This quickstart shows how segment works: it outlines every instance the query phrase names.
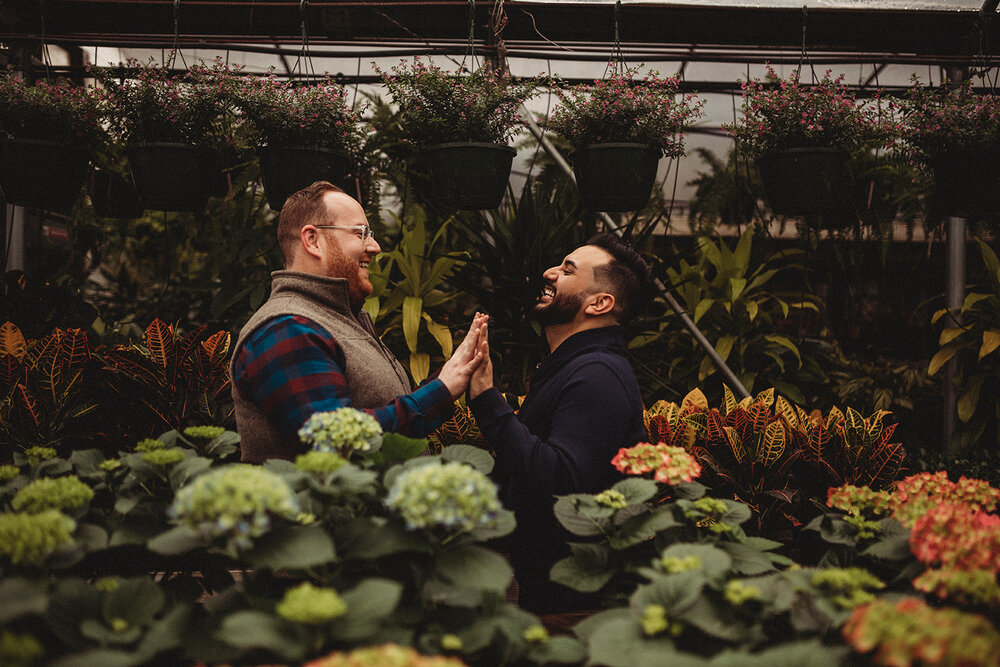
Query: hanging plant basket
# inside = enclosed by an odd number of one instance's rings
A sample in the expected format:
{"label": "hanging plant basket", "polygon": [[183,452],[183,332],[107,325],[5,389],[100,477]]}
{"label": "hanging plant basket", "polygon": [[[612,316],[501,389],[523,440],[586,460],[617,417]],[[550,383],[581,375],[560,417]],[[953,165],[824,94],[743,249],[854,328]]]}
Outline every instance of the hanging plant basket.
{"label": "hanging plant basket", "polygon": [[261,176],[268,205],[275,211],[280,211],[288,196],[316,181],[325,180],[345,189],[346,179],[351,163],[350,157],[343,152],[316,146],[266,146],[258,149]]}
{"label": "hanging plant basket", "polygon": [[927,161],[934,175],[934,196],[938,203],[947,213],[960,214],[968,214],[995,210],[1000,204],[1000,146],[985,144],[983,145],[949,150],[930,156]]}
{"label": "hanging plant basket", "polygon": [[151,143],[129,146],[126,151],[133,181],[143,207],[147,209],[170,211],[202,211],[220,180],[218,159],[210,149],[189,144],[177,143]]}
{"label": "hanging plant basket", "polygon": [[819,147],[804,148],[789,148],[770,153],[759,158],[757,162],[766,198],[773,212],[780,215],[794,216],[820,214],[832,210],[846,198],[849,181],[847,171],[847,154],[839,149]]}
{"label": "hanging plant basket", "polygon": [[438,144],[426,147],[419,156],[428,174],[435,197],[442,205],[463,210],[480,210],[497,208],[500,204],[507,187],[513,158],[517,151],[507,145],[476,142]]}
{"label": "hanging plant basket", "polygon": [[658,164],[661,154],[658,149],[642,143],[605,143],[581,146],[573,154],[573,167],[581,204],[590,210],[615,212],[641,210],[648,203],[655,180]]}
{"label": "hanging plant basket", "polygon": [[95,167],[91,173],[89,188],[89,196],[93,207],[98,216],[106,218],[131,219],[139,217],[143,214],[143,209],[130,176],[109,170]]}
{"label": "hanging plant basket", "polygon": [[9,139],[0,146],[0,188],[6,203],[64,213],[69,212],[80,193],[85,181],[89,164],[89,153],[81,146],[37,139]]}

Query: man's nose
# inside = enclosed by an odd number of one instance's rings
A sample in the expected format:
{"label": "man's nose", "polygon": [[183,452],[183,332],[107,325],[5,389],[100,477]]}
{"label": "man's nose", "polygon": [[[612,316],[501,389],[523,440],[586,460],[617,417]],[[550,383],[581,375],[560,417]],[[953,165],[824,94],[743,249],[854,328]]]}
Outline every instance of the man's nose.
{"label": "man's nose", "polygon": [[[369,237],[368,242],[365,248],[366,252],[371,252],[371,254],[380,254],[381,250],[380,246],[374,237]],[[374,251],[370,250],[373,245],[374,247]]]}

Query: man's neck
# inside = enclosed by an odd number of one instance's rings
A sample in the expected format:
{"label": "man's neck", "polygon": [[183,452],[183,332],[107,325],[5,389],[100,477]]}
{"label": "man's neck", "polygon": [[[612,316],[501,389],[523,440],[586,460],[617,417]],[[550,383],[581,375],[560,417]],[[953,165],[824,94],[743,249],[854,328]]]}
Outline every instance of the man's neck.
{"label": "man's neck", "polygon": [[597,318],[591,319],[590,318],[580,321],[574,321],[562,324],[546,326],[544,331],[550,350],[551,354],[566,340],[573,335],[582,331],[618,325],[617,322],[609,318]]}

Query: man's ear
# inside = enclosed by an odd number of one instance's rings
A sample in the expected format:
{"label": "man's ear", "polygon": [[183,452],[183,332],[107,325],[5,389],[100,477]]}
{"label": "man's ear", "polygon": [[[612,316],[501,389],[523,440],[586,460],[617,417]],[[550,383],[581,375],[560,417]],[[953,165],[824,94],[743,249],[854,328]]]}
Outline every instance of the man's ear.
{"label": "man's ear", "polygon": [[605,292],[597,292],[588,297],[589,304],[585,308],[584,312],[589,315],[594,316],[606,315],[611,313],[615,304],[615,298],[612,294]]}
{"label": "man's ear", "polygon": [[315,226],[307,224],[302,227],[300,231],[300,240],[303,250],[309,255],[318,259],[322,259],[322,253],[319,247],[319,231]]}

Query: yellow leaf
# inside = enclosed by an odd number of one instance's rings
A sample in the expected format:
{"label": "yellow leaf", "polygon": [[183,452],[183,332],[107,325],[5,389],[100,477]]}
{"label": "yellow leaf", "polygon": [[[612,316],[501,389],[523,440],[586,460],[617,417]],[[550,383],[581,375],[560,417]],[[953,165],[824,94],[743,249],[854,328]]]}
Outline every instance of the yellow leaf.
{"label": "yellow leaf", "polygon": [[692,408],[701,408],[707,410],[708,408],[708,401],[704,394],[699,388],[695,388],[686,395],[682,401],[680,408],[680,412],[684,413]]}
{"label": "yellow leaf", "polygon": [[799,428],[799,421],[798,416],[793,406],[782,396],[777,396],[775,403],[775,413],[782,416],[793,430]]}
{"label": "yellow leaf", "polygon": [[953,357],[960,347],[957,346],[948,346],[939,350],[932,358],[928,367],[928,375],[932,376]]}
{"label": "yellow leaf", "polygon": [[418,342],[418,334],[423,302],[422,297],[408,296],[404,299],[402,311],[402,325],[407,346],[411,353],[416,353]]}
{"label": "yellow leaf", "polygon": [[430,366],[430,359],[429,354],[418,352],[410,355],[409,362],[410,371],[414,381],[417,384],[421,383],[429,374]]}
{"label": "yellow leaf", "polygon": [[772,387],[758,393],[754,400],[754,402],[762,403],[769,408],[773,405],[775,396],[775,389]]}
{"label": "yellow leaf", "polygon": [[723,408],[723,415],[727,415],[736,407],[737,403],[736,399],[728,385],[723,384],[724,393]]}
{"label": "yellow leaf", "polygon": [[0,353],[5,353],[14,356],[18,361],[22,360],[27,352],[27,345],[24,336],[16,325],[9,321],[0,326]]}
{"label": "yellow leaf", "polygon": [[979,353],[979,358],[980,360],[995,350],[1000,346],[1000,330],[992,329],[983,332],[983,343]]}
{"label": "yellow leaf", "polygon": [[938,319],[948,313],[950,309],[944,308],[946,309],[941,309],[935,312],[932,317],[931,322],[932,324],[936,323]]}
{"label": "yellow leaf", "polygon": [[939,345],[943,346],[956,338],[966,331],[966,329],[962,327],[950,327],[942,330],[939,339]]}
{"label": "yellow leaf", "polygon": [[766,427],[757,455],[757,460],[767,466],[769,466],[780,458],[784,452],[786,443],[786,430],[781,420],[775,420]]}
{"label": "yellow leaf", "polygon": [[450,330],[445,326],[434,321],[429,314],[423,312],[423,318],[426,324],[428,330],[438,343],[445,359],[449,359],[452,355],[453,351],[453,339]]}

